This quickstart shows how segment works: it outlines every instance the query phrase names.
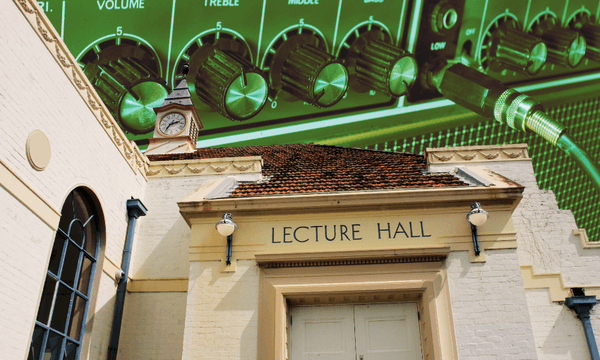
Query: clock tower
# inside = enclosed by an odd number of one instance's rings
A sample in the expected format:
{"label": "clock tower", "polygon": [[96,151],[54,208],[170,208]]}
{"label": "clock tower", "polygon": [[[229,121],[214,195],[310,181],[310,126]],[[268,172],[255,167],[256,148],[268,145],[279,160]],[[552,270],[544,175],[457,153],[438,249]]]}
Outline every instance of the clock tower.
{"label": "clock tower", "polygon": [[191,99],[191,95],[186,82],[185,77],[175,88],[164,101],[160,107],[154,108],[157,117],[154,131],[153,138],[149,139],[149,145],[145,153],[146,155],[184,153],[196,151],[196,143],[198,135],[198,131],[203,128],[203,124]]}

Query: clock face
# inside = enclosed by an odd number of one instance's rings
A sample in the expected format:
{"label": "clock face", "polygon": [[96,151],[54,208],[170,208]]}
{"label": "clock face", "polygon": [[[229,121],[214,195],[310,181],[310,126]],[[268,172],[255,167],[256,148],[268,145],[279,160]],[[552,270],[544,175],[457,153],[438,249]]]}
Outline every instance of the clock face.
{"label": "clock face", "polygon": [[171,113],[161,118],[158,129],[160,133],[164,135],[171,136],[176,135],[180,133],[184,130],[186,123],[186,118],[180,113]]}

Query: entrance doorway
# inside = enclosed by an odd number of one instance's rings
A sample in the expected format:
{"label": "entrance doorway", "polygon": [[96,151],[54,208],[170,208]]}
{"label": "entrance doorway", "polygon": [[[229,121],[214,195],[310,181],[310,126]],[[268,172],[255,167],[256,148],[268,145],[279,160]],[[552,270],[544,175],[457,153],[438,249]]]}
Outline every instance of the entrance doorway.
{"label": "entrance doorway", "polygon": [[422,360],[421,343],[417,308],[417,303],[394,303],[392,304],[342,305],[332,306],[299,306],[291,308],[291,360],[314,360],[318,359],[337,360]]}

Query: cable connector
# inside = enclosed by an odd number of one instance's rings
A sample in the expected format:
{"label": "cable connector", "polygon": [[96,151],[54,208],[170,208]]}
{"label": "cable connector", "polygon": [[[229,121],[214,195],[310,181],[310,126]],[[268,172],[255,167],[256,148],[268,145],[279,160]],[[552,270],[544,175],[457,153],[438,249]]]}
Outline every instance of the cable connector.
{"label": "cable connector", "polygon": [[504,85],[499,81],[463,64],[459,63],[439,67],[432,77],[433,83],[445,97],[470,110],[487,117],[492,117],[497,121],[514,129],[525,132],[532,131],[538,134],[556,146],[559,137],[565,132],[565,127],[551,118],[544,112],[541,104],[530,96],[521,93]]}

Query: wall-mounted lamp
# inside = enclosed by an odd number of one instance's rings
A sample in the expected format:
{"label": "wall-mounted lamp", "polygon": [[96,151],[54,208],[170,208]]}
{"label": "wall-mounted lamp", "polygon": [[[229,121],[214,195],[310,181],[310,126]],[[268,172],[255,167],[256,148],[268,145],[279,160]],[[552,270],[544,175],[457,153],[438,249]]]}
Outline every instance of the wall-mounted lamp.
{"label": "wall-mounted lamp", "polygon": [[471,223],[472,236],[474,247],[475,255],[478,256],[480,255],[480,250],[478,237],[477,232],[477,226],[483,225],[487,220],[489,216],[488,212],[484,211],[480,206],[479,202],[475,202],[471,204],[471,210],[467,216],[467,220]]}
{"label": "wall-mounted lamp", "polygon": [[231,266],[232,250],[232,235],[235,231],[237,229],[237,225],[232,221],[232,215],[229,213],[223,213],[223,219],[218,222],[215,226],[216,230],[223,236],[227,236],[227,243],[226,264]]}

